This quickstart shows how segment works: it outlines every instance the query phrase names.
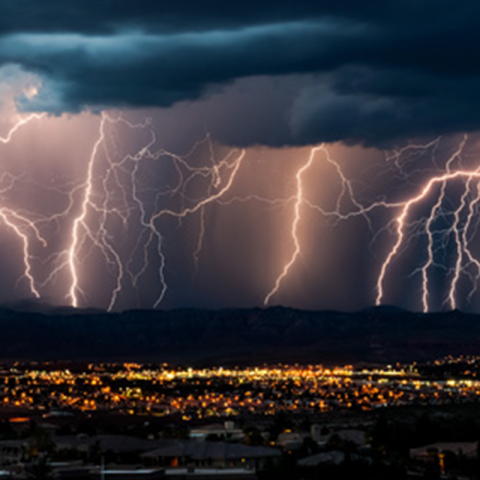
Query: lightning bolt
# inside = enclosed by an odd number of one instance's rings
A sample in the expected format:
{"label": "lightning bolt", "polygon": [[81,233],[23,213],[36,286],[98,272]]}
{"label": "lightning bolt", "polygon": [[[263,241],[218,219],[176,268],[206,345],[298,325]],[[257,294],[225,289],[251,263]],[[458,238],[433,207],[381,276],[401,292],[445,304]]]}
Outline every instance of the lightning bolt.
{"label": "lightning bolt", "polygon": [[296,195],[296,199],[294,207],[294,214],[291,229],[291,236],[294,247],[291,257],[284,266],[281,272],[277,278],[273,287],[264,299],[264,305],[268,305],[271,299],[279,290],[283,281],[296,261],[301,252],[301,245],[298,234],[298,227],[301,220],[301,208],[304,201],[304,188],[303,177],[313,163],[317,152],[323,148],[321,147],[316,147],[311,149],[310,154],[305,164],[300,167],[296,174],[296,182],[297,188]]}
{"label": "lightning bolt", "polygon": [[[316,211],[326,218],[332,218],[337,221],[346,220],[352,216],[361,215],[370,226],[368,215],[368,211],[357,199],[351,183],[346,176],[338,162],[333,159],[326,145],[322,144],[311,148],[309,156],[307,160],[298,170],[296,174],[296,193],[294,197],[294,205],[293,220],[290,229],[290,233],[293,245],[293,251],[289,259],[283,267],[273,286],[264,299],[264,305],[268,305],[275,294],[277,294],[282,284],[301,254],[302,249],[298,231],[301,220],[301,212],[304,205]],[[314,163],[316,157],[319,152],[323,153],[326,163],[332,166],[336,174],[340,181],[340,191],[336,200],[336,207],[333,211],[329,211],[309,201],[306,197],[305,193],[304,178],[308,171]],[[355,213],[342,214],[342,205],[346,199],[357,209]],[[277,204],[286,200],[277,200]]]}
{"label": "lightning bolt", "polygon": [[79,231],[82,226],[87,231],[89,231],[88,227],[85,222],[88,212],[88,208],[91,203],[93,175],[93,167],[99,149],[105,137],[104,128],[107,117],[105,114],[102,114],[99,137],[95,143],[88,165],[87,176],[80,214],[74,220],[72,230],[72,238],[70,247],[68,253],[68,263],[72,281],[69,294],[72,307],[78,307],[79,303],[78,299],[79,279],[79,275],[77,270],[79,237],[80,233]]}
{"label": "lightning bolt", "polygon": [[38,120],[45,117],[47,115],[44,113],[34,113],[28,116],[21,119],[10,129],[5,137],[0,137],[0,143],[6,144],[9,143],[16,132],[29,123],[34,120]]}
{"label": "lightning bolt", "polygon": [[25,233],[25,229],[31,230],[37,239],[43,246],[47,246],[46,242],[40,234],[34,223],[26,218],[11,210],[3,207],[0,211],[0,217],[3,221],[14,233],[20,240],[23,246],[23,261],[25,270],[24,275],[27,279],[29,284],[31,293],[37,298],[40,298],[40,294],[36,286],[35,280],[32,274],[32,268],[30,260],[30,241],[29,236]]}
{"label": "lightning bolt", "polygon": [[[30,291],[36,298],[40,298],[40,294],[36,285],[35,279],[32,273],[31,257],[30,252],[30,236],[25,232],[31,232],[36,240],[40,242],[42,246],[46,247],[47,243],[40,233],[35,223],[23,215],[9,208],[3,207],[0,210],[0,217],[4,224],[9,227],[12,231],[19,239],[22,245],[24,272],[24,276],[27,280],[29,285]],[[37,120],[43,118],[46,114],[32,114],[17,121],[9,131],[5,137],[0,137],[0,142],[4,144],[10,143],[15,133],[23,127],[33,120]],[[10,184],[6,189],[2,189],[1,194],[9,190],[14,184]]]}

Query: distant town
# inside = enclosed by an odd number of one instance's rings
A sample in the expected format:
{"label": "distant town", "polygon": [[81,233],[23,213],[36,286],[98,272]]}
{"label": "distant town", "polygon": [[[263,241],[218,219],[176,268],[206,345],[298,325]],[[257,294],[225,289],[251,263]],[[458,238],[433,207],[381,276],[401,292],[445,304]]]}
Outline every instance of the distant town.
{"label": "distant town", "polygon": [[434,363],[370,367],[354,367],[350,365],[328,368],[317,365],[302,366],[281,365],[250,368],[183,368],[166,365],[142,365],[133,363],[73,365],[62,368],[55,364],[16,363],[0,369],[0,405],[35,411],[114,411],[126,414],[149,414],[157,416],[181,415],[183,421],[199,420],[211,417],[233,417],[251,414],[270,416],[281,412],[312,414],[350,409],[366,411],[386,407],[412,405],[434,405],[473,401],[480,399],[480,357],[459,357],[440,360]]}
{"label": "distant town", "polygon": [[167,478],[234,479],[318,479],[367,478],[371,479],[444,478],[480,478],[480,356],[446,357],[429,363],[325,367],[321,365],[273,365],[243,368],[222,367],[196,368],[181,366],[144,364],[14,363],[2,365],[0,369],[0,479],[37,478],[123,480]]}

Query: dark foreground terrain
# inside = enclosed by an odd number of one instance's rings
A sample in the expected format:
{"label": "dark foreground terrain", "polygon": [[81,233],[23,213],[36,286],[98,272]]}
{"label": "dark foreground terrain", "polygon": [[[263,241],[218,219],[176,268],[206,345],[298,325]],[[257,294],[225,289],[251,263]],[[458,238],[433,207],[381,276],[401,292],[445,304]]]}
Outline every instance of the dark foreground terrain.
{"label": "dark foreground terrain", "polygon": [[14,309],[0,309],[0,359],[103,361],[125,361],[129,360],[202,364],[252,364],[281,362],[320,363],[372,362],[421,361],[442,357],[446,355],[480,354],[480,316],[467,314],[456,311],[438,314],[418,314],[387,307],[374,308],[355,313],[301,311],[278,307],[264,309],[224,310],[220,311],[192,310],[157,311],[130,311],[112,314],[66,310],[53,310],[49,313],[22,312]]}

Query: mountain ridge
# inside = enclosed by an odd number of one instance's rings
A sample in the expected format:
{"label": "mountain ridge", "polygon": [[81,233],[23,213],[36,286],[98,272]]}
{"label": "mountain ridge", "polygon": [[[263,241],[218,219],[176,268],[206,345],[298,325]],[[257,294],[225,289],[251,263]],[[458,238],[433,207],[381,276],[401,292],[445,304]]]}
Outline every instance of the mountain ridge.
{"label": "mountain ridge", "polygon": [[42,312],[22,311],[0,306],[0,360],[42,360],[171,362],[169,363],[210,364],[311,363],[354,363],[363,362],[386,363],[430,360],[448,355],[480,354],[480,316],[457,311],[427,314],[410,312],[393,307],[368,308],[359,312],[311,311],[281,307],[217,310],[188,309],[174,310],[132,310],[116,313],[61,309]]}

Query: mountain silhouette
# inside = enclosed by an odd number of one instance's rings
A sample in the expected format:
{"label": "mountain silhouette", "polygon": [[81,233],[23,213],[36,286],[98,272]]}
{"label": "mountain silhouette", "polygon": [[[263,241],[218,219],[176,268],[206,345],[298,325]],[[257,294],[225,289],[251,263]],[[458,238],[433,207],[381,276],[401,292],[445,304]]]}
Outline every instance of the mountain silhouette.
{"label": "mountain silhouette", "polygon": [[336,364],[365,362],[384,363],[430,360],[448,355],[480,354],[480,316],[457,311],[427,314],[409,312],[393,307],[376,307],[353,313],[330,311],[306,311],[280,307],[210,311],[197,309],[163,311],[153,310],[135,310],[118,313],[108,313],[91,310],[74,310],[67,308],[43,308],[41,312],[2,307],[0,311],[0,360],[38,360],[169,362],[179,364],[213,364],[310,363]]}

